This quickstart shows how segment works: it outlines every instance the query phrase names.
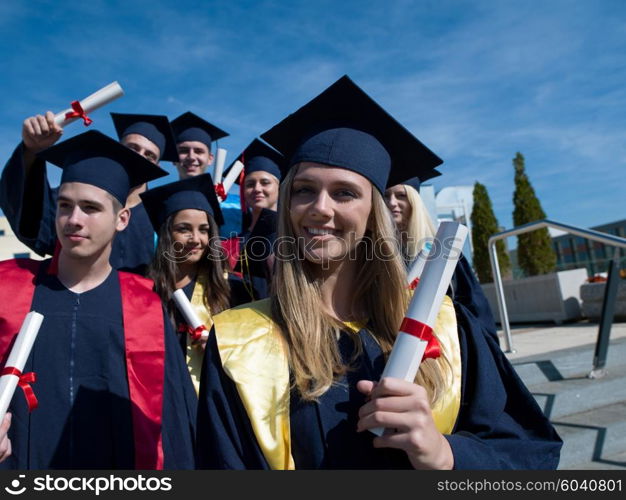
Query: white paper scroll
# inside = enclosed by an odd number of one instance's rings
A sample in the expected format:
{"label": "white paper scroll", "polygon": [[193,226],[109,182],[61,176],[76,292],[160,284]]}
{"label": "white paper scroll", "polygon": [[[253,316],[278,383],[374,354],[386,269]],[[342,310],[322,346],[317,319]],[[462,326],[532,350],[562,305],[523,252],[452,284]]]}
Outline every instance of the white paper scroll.
{"label": "white paper scroll", "polygon": [[[6,363],[5,367],[9,367],[14,368],[22,372],[37,336],[44,317],[39,313],[32,311],[26,315],[12,348]],[[15,392],[19,379],[18,375],[4,375],[0,377],[0,423],[2,422]]]}
{"label": "white paper scroll", "polygon": [[225,192],[228,193],[230,189],[239,176],[244,167],[243,163],[236,161],[230,169],[227,174],[223,181],[223,184]]}
{"label": "white paper scroll", "polygon": [[[411,300],[405,317],[433,328],[446,291],[448,288],[462,250],[468,231],[467,227],[456,222],[441,222],[424,267],[419,284]],[[417,374],[428,342],[401,330],[397,337],[382,375],[381,379],[387,377],[397,378],[412,382]],[[384,428],[376,428],[371,431],[379,436],[383,434]]]}
{"label": "white paper scroll", "polygon": [[[115,81],[80,101],[80,104],[85,113],[88,114],[97,109],[124,95],[124,92],[120,85]],[[81,118],[77,117],[66,118],[66,113],[71,113],[73,109],[69,108],[56,114],[54,118],[55,123],[63,127]]]}
{"label": "white paper scroll", "polygon": [[432,243],[426,243],[412,263],[409,269],[407,277],[408,284],[411,285],[415,279],[420,278],[424,268],[429,252],[432,247]]}
{"label": "white paper scroll", "polygon": [[226,158],[227,150],[222,148],[217,148],[216,155],[216,161],[214,174],[213,178],[214,184],[218,184],[222,182],[222,177]]}
{"label": "white paper scroll", "polygon": [[[194,330],[204,325],[195,312],[191,303],[182,289],[178,289],[173,293],[172,297],[178,309],[184,317],[187,324],[191,326]],[[208,338],[208,331],[204,330],[202,333],[202,339],[205,340]]]}

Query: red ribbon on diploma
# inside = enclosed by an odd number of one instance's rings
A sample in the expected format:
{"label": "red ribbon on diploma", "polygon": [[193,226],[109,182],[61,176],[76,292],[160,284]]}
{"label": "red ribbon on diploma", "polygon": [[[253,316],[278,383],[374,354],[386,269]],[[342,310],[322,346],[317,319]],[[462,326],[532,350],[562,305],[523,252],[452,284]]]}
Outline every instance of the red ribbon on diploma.
{"label": "red ribbon on diploma", "polygon": [[19,377],[18,385],[23,390],[28,406],[29,412],[38,407],[38,402],[30,383],[34,383],[36,380],[36,374],[33,372],[29,372],[24,374],[19,370],[14,367],[5,367],[0,374],[0,376],[9,375],[13,375]]}
{"label": "red ribbon on diploma", "polygon": [[223,183],[219,183],[214,186],[216,194],[220,199],[222,201],[226,200],[227,196]]}
{"label": "red ribbon on diploma", "polygon": [[65,117],[66,119],[78,117],[78,118],[82,118],[85,126],[89,126],[93,121],[88,117],[86,113],[83,109],[79,101],[73,101],[71,104],[73,111],[65,113]]}
{"label": "red ribbon on diploma", "polygon": [[195,329],[188,325],[180,324],[178,330],[179,332],[184,333],[188,333],[191,337],[193,342],[196,342],[200,340],[203,332],[207,330],[205,326],[201,325]]}
{"label": "red ribbon on diploma", "polygon": [[400,331],[409,334],[427,342],[427,344],[423,359],[433,358],[434,359],[441,355],[440,345],[437,339],[433,334],[432,328],[425,324],[412,319],[405,317],[400,327]]}
{"label": "red ribbon on diploma", "polygon": [[415,290],[418,284],[419,284],[420,278],[416,278],[410,283],[409,288],[411,290]]}

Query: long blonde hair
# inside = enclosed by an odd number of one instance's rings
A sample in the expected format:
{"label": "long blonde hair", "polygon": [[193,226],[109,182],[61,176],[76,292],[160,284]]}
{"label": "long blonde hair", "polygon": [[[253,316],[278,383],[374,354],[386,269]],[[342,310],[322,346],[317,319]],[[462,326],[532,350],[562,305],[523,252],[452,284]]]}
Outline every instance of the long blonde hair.
{"label": "long blonde hair", "polygon": [[401,231],[400,238],[403,256],[408,262],[412,262],[422,248],[425,242],[433,240],[436,232],[433,222],[417,190],[411,186],[404,184],[408,202],[411,208],[411,212],[405,228]]}
{"label": "long blonde hair", "polygon": [[[278,228],[279,239],[271,300],[272,316],[279,327],[287,348],[289,362],[295,386],[304,400],[315,400],[325,393],[335,381],[350,369],[342,360],[336,339],[346,326],[323,312],[320,284],[313,271],[315,265],[305,260],[297,243],[290,217],[291,189],[298,167],[294,165],[281,185]],[[379,344],[386,357],[391,350],[399,327],[407,309],[410,296],[406,286],[406,273],[400,254],[390,214],[380,193],[373,188],[369,228],[364,238],[357,245],[355,255],[358,270],[352,295],[351,311],[355,318],[368,320],[367,327]],[[437,400],[448,381],[449,364],[445,355],[435,360],[425,360],[415,381],[426,388],[433,403]],[[355,335],[356,357],[361,351],[361,345]],[[369,318],[362,318],[363,311],[369,312]],[[385,258],[372,257],[374,251]]]}

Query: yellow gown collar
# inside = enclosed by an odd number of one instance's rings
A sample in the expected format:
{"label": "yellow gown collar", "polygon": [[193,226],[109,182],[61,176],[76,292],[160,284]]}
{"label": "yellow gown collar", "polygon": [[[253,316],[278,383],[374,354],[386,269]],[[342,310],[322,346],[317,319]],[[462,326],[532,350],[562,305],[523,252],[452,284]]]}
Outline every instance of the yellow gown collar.
{"label": "yellow gown collar", "polygon": [[[197,395],[199,394],[200,378],[202,365],[204,354],[204,350],[200,343],[192,344],[190,336],[186,335],[186,360],[190,375]],[[209,331],[213,324],[213,320],[210,309],[204,303],[205,290],[206,286],[204,280],[201,276],[198,276],[193,291],[191,301],[191,305],[201,321]]]}

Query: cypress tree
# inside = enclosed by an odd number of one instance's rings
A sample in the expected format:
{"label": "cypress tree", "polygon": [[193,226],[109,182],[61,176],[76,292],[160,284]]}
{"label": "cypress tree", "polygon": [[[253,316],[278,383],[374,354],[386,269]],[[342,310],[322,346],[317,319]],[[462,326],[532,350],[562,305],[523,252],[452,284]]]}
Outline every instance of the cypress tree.
{"label": "cypress tree", "polygon": [[[520,267],[524,272],[526,276],[531,276],[549,273],[554,271],[556,264],[556,256],[552,246],[552,242],[547,227],[527,233],[518,235],[518,262]],[[531,222],[547,218],[525,172],[524,156],[518,151],[513,161],[515,172],[515,190],[513,198],[514,206],[513,219],[515,227]]]}
{"label": "cypress tree", "polygon": [[[488,249],[488,241],[491,236],[499,231],[499,227],[498,222],[493,210],[491,201],[486,187],[477,181],[474,186],[473,195],[473,207],[471,215],[473,252],[473,264],[480,282],[485,283],[493,282],[493,278]],[[500,272],[502,276],[508,275],[511,266],[509,256],[505,249],[504,241],[501,240],[496,243],[496,250],[499,264]]]}

